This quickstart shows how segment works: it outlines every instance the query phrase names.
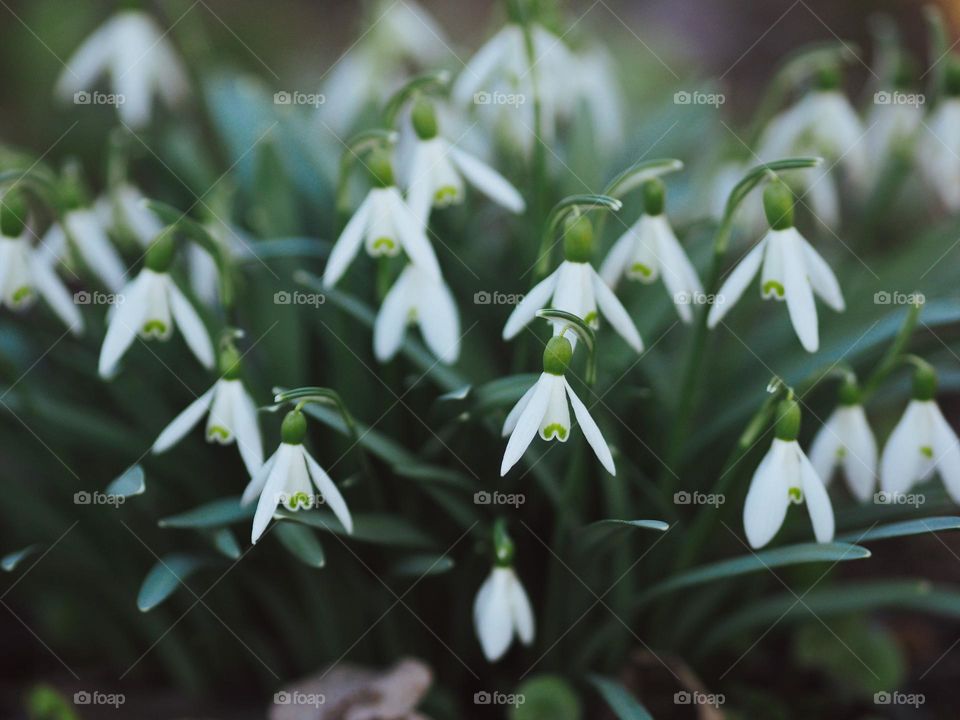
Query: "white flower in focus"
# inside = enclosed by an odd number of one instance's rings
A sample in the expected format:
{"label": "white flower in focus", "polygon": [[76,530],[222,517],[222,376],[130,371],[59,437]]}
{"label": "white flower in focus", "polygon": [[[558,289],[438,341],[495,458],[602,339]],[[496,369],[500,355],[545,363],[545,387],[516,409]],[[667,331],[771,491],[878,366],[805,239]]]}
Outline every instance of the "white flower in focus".
{"label": "white flower in focus", "polygon": [[861,502],[870,501],[875,488],[878,462],[878,447],[862,405],[858,403],[846,403],[842,402],[822,426],[815,437],[810,449],[809,459],[818,475],[828,486],[837,467],[841,467],[851,493]]}
{"label": "white flower in focus", "polygon": [[209,414],[204,434],[207,442],[228,445],[235,441],[241,456],[251,477],[263,466],[263,449],[257,419],[255,403],[239,378],[230,372],[218,381],[206,392],[189,405],[160,433],[152,448],[154,454],[162,453],[176,444],[194,428],[204,414]]}
{"label": "white flower in focus", "polygon": [[616,474],[612,456],[599,428],[564,376],[573,352],[571,342],[561,335],[551,338],[544,352],[544,370],[537,381],[521,398],[507,416],[501,434],[509,437],[501,465],[501,476],[505,475],[522,456],[538,432],[542,440],[566,442],[569,437],[571,425],[568,403],[573,406],[574,414],[588,443],[605,469],[612,475]]}
{"label": "white flower in focus", "polygon": [[914,396],[884,447],[881,459],[880,484],[882,492],[898,496],[910,490],[917,482],[927,479],[938,471],[948,493],[955,503],[960,503],[960,443],[955,432],[944,417],[934,398],[936,387],[936,376],[932,368],[922,367],[917,370],[914,381]]}
{"label": "white flower in focus", "polygon": [[946,208],[952,212],[960,211],[960,97],[951,96],[945,98],[937,105],[918,138],[917,157],[921,173]]}
{"label": "white flower in focus", "polygon": [[506,653],[516,635],[525,646],[533,642],[535,629],[533,612],[525,591],[512,566],[498,566],[493,568],[490,574],[481,586],[475,599],[473,613],[475,630],[485,657],[490,662],[496,662]]}
{"label": "white flower in focus", "polygon": [[367,161],[368,168],[379,186],[372,188],[343,230],[332,250],[325,269],[323,281],[327,287],[333,286],[342,276],[356,255],[361,245],[365,245],[368,254],[373,257],[398,255],[402,249],[411,261],[427,274],[435,278],[440,279],[439,265],[422,225],[412,212],[393,183],[393,171],[386,154],[374,152]]}
{"label": "white flower in focus", "polygon": [[[641,337],[629,315],[614,293],[589,262],[592,245],[592,228],[587,218],[582,216],[568,223],[564,235],[564,245],[566,260],[553,273],[533,287],[509,316],[503,331],[503,337],[506,341],[512,338],[535,317],[538,310],[548,307],[575,315],[594,328],[599,327],[599,310],[611,325],[636,352],[642,352],[643,345]],[[558,321],[553,323],[555,336],[561,332],[565,323]]]}
{"label": "white flower in focus", "polygon": [[[327,504],[349,534],[353,531],[352,518],[346,503],[333,481],[308,452],[303,444],[306,432],[306,421],[301,411],[293,410],[284,418],[281,433],[282,440],[278,449],[262,466],[251,479],[241,498],[241,505],[248,505],[259,497],[252,526],[251,542],[256,543],[265,530],[279,504],[291,511],[310,509],[320,503]],[[319,498],[314,494],[313,487],[319,494]]]}
{"label": "white flower in focus", "polygon": [[402,272],[385,297],[374,324],[374,352],[380,363],[390,360],[399,349],[408,325],[415,324],[419,326],[424,339],[431,352],[443,362],[449,364],[456,362],[460,349],[460,327],[458,311],[452,294],[442,278],[437,279],[410,263]]}
{"label": "white flower in focus", "polygon": [[661,276],[683,322],[690,323],[693,318],[692,305],[704,290],[695,269],[682,248],[666,216],[663,212],[663,185],[660,180],[645,183],[645,213],[614,244],[600,268],[599,275],[607,285],[614,289],[622,276],[648,284],[654,282]]}
{"label": "white flower in focus", "polygon": [[800,409],[794,400],[786,400],[779,405],[776,436],[753,476],[744,506],[743,521],[746,536],[751,547],[757,549],[769,544],[782,525],[789,505],[806,502],[817,543],[829,542],[833,539],[835,527],[832,505],[823,482],[796,440],[800,422]]}
{"label": "white flower in focus", "polygon": [[714,328],[737,302],[758,272],[761,276],[761,294],[763,298],[785,301],[793,327],[804,348],[809,352],[815,352],[819,346],[819,332],[814,293],[818,294],[834,311],[841,312],[846,308],[839,284],[831,268],[794,227],[792,217],[792,195],[782,182],[774,181],[764,191],[764,204],[771,228],[766,235],[740,262],[720,288],[708,316],[708,327]]}
{"label": "white flower in focus", "polygon": [[423,225],[427,225],[431,207],[441,208],[464,201],[464,178],[492,200],[513,213],[523,213],[526,204],[519,192],[499,173],[477,158],[455,146],[437,133],[437,117],[432,104],[425,100],[420,100],[414,106],[412,120],[418,139],[414,147],[408,175],[408,200],[410,209]]}
{"label": "white flower in focus", "polygon": [[68,61],[57,83],[56,94],[65,101],[89,102],[89,96],[78,95],[92,90],[98,78],[105,74],[110,76],[118,113],[122,122],[137,130],[149,123],[154,95],[159,95],[167,105],[173,107],[187,95],[189,87],[187,75],[164,30],[146,13],[134,10],[124,10],[116,14],[88,37]]}
{"label": "white flower in focus", "polygon": [[99,360],[99,374],[107,379],[115,373],[119,361],[138,335],[144,339],[168,340],[172,336],[175,326],[179,328],[190,350],[206,368],[213,368],[214,354],[211,340],[199,315],[167,272],[173,253],[172,237],[162,234],[148,253],[146,264],[137,277],[125,286],[108,318],[108,325]]}

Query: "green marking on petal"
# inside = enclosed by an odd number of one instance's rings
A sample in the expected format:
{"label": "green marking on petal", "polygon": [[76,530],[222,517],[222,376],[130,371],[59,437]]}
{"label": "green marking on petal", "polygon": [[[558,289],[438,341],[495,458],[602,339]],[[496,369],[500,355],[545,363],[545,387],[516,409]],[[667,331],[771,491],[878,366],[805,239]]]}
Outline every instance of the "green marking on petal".
{"label": "green marking on petal", "polygon": [[442,206],[451,204],[457,201],[458,197],[458,193],[457,188],[450,186],[445,186],[437,189],[434,195],[434,203]]}
{"label": "green marking on petal", "polygon": [[289,510],[294,511],[301,509],[310,509],[313,504],[313,498],[306,493],[301,491],[287,497],[285,504]]}
{"label": "green marking on petal", "polygon": [[547,440],[551,440],[555,437],[559,438],[561,441],[565,439],[569,430],[558,423],[552,423],[544,428],[543,433]]}
{"label": "green marking on petal", "polygon": [[842,459],[846,456],[847,452],[846,448],[843,446],[841,446],[837,448],[836,452],[836,456],[838,459]]}
{"label": "green marking on petal", "polygon": [[384,236],[375,239],[372,245],[375,255],[380,251],[382,251],[388,254],[394,251],[397,247],[395,241],[391,238]]}
{"label": "green marking on petal", "polygon": [[803,495],[801,489],[797,487],[790,487],[789,490],[789,495],[791,502],[796,503],[801,503],[803,500]]}
{"label": "green marking on petal", "polygon": [[418,313],[416,307],[411,307],[407,314],[407,324],[414,324],[418,322]]}
{"label": "green marking on petal", "polygon": [[207,432],[207,438],[209,442],[217,437],[224,441],[228,440],[231,436],[229,429],[218,425],[208,427]]}
{"label": "green marking on petal", "polygon": [[630,267],[629,274],[646,278],[652,277],[653,269],[641,263],[633,263]]}
{"label": "green marking on petal", "polygon": [[782,284],[774,280],[769,280],[763,284],[762,293],[764,297],[769,297],[774,294],[780,298],[785,297],[785,290]]}
{"label": "green marking on petal", "polygon": [[144,323],[142,330],[143,334],[147,335],[162,336],[167,333],[167,326],[162,320],[153,319]]}
{"label": "green marking on petal", "polygon": [[932,446],[920,446],[920,453],[926,457],[926,458],[930,459],[934,457],[934,452]]}
{"label": "green marking on petal", "polygon": [[14,292],[11,298],[13,304],[18,305],[30,299],[33,294],[32,288],[28,286],[22,286]]}

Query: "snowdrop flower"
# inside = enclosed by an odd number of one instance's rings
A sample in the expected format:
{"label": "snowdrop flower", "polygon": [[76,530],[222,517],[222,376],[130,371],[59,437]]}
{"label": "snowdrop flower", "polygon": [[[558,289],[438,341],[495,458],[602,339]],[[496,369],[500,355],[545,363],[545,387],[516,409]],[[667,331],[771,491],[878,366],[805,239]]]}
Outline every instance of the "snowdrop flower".
{"label": "snowdrop flower", "polygon": [[435,278],[413,264],[408,264],[384,299],[374,325],[374,352],[380,362],[387,362],[398,352],[408,325],[414,323],[418,325],[431,352],[443,362],[449,364],[456,362],[460,349],[460,326],[457,308],[451,291],[441,278]]}
{"label": "snowdrop flower", "polygon": [[794,105],[773,118],[761,138],[758,154],[765,162],[802,154],[821,155],[829,161],[824,166],[800,178],[816,216],[830,228],[839,223],[839,200],[832,168],[836,163],[846,169],[849,179],[856,185],[862,187],[867,178],[869,162],[864,130],[855,110],[840,90],[840,75],[836,69],[824,69],[821,73],[818,86]]}
{"label": "snowdrop flower", "polygon": [[163,225],[158,218],[144,203],[145,197],[138,188],[127,182],[122,182],[112,189],[107,199],[110,205],[111,225],[112,229],[122,236],[127,237],[135,241],[144,248],[148,247],[153,239],[163,230]]}
{"label": "snowdrop flower", "polygon": [[69,60],[57,83],[56,92],[63,100],[80,104],[89,102],[89,93],[99,76],[106,74],[110,76],[116,104],[121,121],[135,129],[141,128],[149,122],[154,94],[159,95],[167,105],[174,106],[184,98],[188,91],[187,75],[164,30],[146,13],[136,10],[125,10],[116,14],[88,37]]}
{"label": "snowdrop flower", "polygon": [[513,542],[506,533],[505,523],[499,518],[494,528],[494,543],[496,562],[490,574],[481,586],[474,602],[474,627],[485,657],[490,662],[496,662],[505,655],[515,635],[528,647],[534,639],[535,625],[533,613],[528,597],[513,567],[515,550]]}
{"label": "snowdrop flower", "polygon": [[[215,258],[198,244],[192,244],[187,247],[187,267],[191,290],[200,302],[209,307],[215,307],[219,301],[220,272]],[[202,224],[227,258],[240,258],[252,256],[251,240],[238,228],[217,217],[213,217]]]}
{"label": "snowdrop flower", "polygon": [[429,100],[419,99],[414,106],[412,116],[413,125],[418,138],[411,161],[408,195],[410,209],[423,225],[427,225],[431,207],[443,207],[462,202],[464,195],[464,178],[491,199],[513,213],[522,213],[525,208],[524,200],[518,191],[501,175],[476,157],[455,146],[438,134],[436,113]]}
{"label": "snowdrop flower", "polygon": [[84,322],[72,295],[56,273],[54,266],[56,259],[48,253],[31,246],[26,225],[27,208],[18,194],[8,191],[0,200],[0,302],[13,310],[22,310],[32,305],[39,294],[73,334],[79,336],[84,328]]}
{"label": "snowdrop flower", "polygon": [[597,46],[575,55],[574,92],[568,94],[575,98],[579,97],[590,116],[592,133],[595,138],[599,149],[605,152],[617,150],[623,144],[625,135],[624,126],[623,92],[617,81],[617,64],[605,48]]}
{"label": "snowdrop flower", "polygon": [[939,472],[947,491],[955,503],[960,503],[960,443],[956,434],[946,420],[934,399],[937,383],[936,374],[932,368],[925,364],[915,370],[913,386],[913,397],[884,447],[881,460],[880,484],[882,492],[895,496],[907,492],[917,482],[928,479],[935,471]]}
{"label": "snowdrop flower", "polygon": [[394,183],[393,170],[389,156],[383,151],[373,151],[366,164],[376,185],[368,194],[346,226],[332,249],[324,274],[324,285],[332,287],[342,276],[363,243],[369,256],[397,256],[402,248],[410,260],[428,275],[436,279],[440,278],[439,264],[422,225],[411,211]]}
{"label": "snowdrop flower", "polygon": [[718,291],[717,298],[708,315],[708,326],[713,329],[740,298],[758,271],[761,275],[761,293],[763,298],[786,302],[791,322],[802,345],[809,352],[815,352],[819,346],[819,334],[814,292],[836,311],[841,313],[846,307],[837,279],[827,263],[800,234],[793,225],[793,200],[791,191],[782,181],[776,180],[769,183],[764,192],[764,206],[770,228],[766,236],[743,258]]}
{"label": "snowdrop flower", "polygon": [[918,139],[917,158],[922,175],[948,210],[954,212],[960,210],[960,61],[950,58],[945,80],[945,95],[935,107]]}
{"label": "snowdrop flower", "polygon": [[[281,430],[281,443],[278,449],[262,466],[252,478],[241,498],[241,505],[248,505],[259,496],[252,527],[251,542],[256,543],[263,533],[279,504],[291,511],[313,508],[318,502],[327,504],[349,534],[353,531],[352,519],[346,503],[333,481],[314,459],[303,445],[307,426],[305,416],[298,408],[285,415]],[[312,492],[312,487],[316,487],[319,497]]]}
{"label": "snowdrop flower", "polygon": [[619,280],[624,274],[630,279],[649,284],[661,276],[683,322],[688,323],[694,318],[691,306],[703,293],[703,288],[695,269],[681,247],[663,210],[665,189],[662,180],[654,179],[644,184],[644,213],[635,224],[624,233],[611,249],[599,272],[600,276],[611,288],[615,288]]}
{"label": "snowdrop flower", "polygon": [[[868,127],[866,141],[868,150],[867,154],[871,175],[879,175],[891,156],[898,153],[905,154],[912,145],[923,118],[923,112],[919,95],[905,93],[901,90],[891,91],[878,91],[874,97],[874,103],[866,122]],[[914,102],[907,101],[915,98]]]}
{"label": "snowdrop flower", "polygon": [[835,468],[841,466],[851,493],[861,502],[869,501],[875,489],[878,459],[878,450],[876,441],[861,403],[861,394],[854,380],[848,380],[841,386],[839,406],[819,430],[811,446],[809,458],[819,477],[827,484],[831,481]]}
{"label": "snowdrop flower", "polygon": [[157,238],[147,254],[144,267],[136,278],[127,284],[121,294],[123,300],[113,307],[99,359],[99,374],[107,379],[115,373],[119,361],[138,335],[144,339],[159,339],[165,341],[172,336],[175,325],[179,327],[188,346],[205,368],[213,368],[214,352],[208,333],[199,315],[167,272],[174,256],[175,248],[172,231],[164,231]]}
{"label": "snowdrop flower", "polygon": [[207,442],[228,445],[235,441],[249,474],[253,477],[263,464],[263,448],[257,420],[257,411],[255,403],[245,388],[240,376],[241,367],[239,352],[230,345],[222,351],[219,361],[222,375],[210,389],[194,401],[169,424],[159,435],[151,449],[154,454],[162,453],[175,445],[195,427],[204,414],[208,414],[205,435]]}
{"label": "snowdrop flower", "polygon": [[829,542],[833,539],[835,526],[832,506],[823,482],[797,442],[801,418],[799,406],[794,399],[786,399],[778,405],[775,439],[754,474],[745,502],[743,516],[745,533],[751,548],[758,549],[768,544],[781,527],[790,504],[806,503],[817,542]]}
{"label": "snowdrop flower", "polygon": [[123,287],[126,271],[126,267],[118,251],[113,245],[108,233],[108,223],[102,205],[91,207],[76,207],[66,211],[61,222],[52,225],[45,235],[42,242],[47,247],[65,255],[69,254],[69,249],[73,247],[84,265],[103,282],[110,291],[116,293]]}
{"label": "snowdrop flower", "polygon": [[[503,339],[508,340],[516,336],[536,315],[537,311],[547,306],[573,314],[595,329],[599,327],[598,308],[613,327],[635,351],[642,352],[643,344],[640,335],[624,307],[589,262],[593,245],[593,229],[588,219],[584,216],[568,219],[564,234],[564,250],[566,259],[557,270],[533,287],[509,316],[503,331]],[[558,322],[554,324],[554,335],[561,333],[564,323]]]}
{"label": "snowdrop flower", "polygon": [[543,355],[543,372],[537,381],[521,398],[507,416],[501,434],[509,438],[501,466],[501,476],[505,475],[522,456],[538,432],[542,440],[567,442],[571,428],[568,400],[587,441],[603,466],[613,476],[616,472],[610,451],[599,429],[586,407],[577,396],[564,376],[573,353],[573,347],[566,337],[560,335],[549,339]]}

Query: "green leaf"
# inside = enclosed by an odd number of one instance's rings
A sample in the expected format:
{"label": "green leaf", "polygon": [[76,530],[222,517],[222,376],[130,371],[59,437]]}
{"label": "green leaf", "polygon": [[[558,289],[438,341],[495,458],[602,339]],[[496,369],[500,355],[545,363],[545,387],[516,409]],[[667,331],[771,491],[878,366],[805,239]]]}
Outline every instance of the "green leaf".
{"label": "green leaf", "polygon": [[581,703],[575,691],[566,680],[556,675],[540,674],[521,684],[517,689],[517,696],[522,697],[524,701],[511,704],[508,713],[509,720],[579,720],[582,716]]}
{"label": "green leaf", "polygon": [[196,555],[180,554],[172,554],[160,559],[148,573],[141,586],[137,600],[137,606],[141,612],[147,612],[166,600],[184,581],[198,570],[208,564],[207,560]]}
{"label": "green leaf", "polygon": [[227,528],[220,528],[209,533],[210,540],[216,549],[222,554],[231,560],[235,560],[239,559],[242,553],[240,546],[233,532]]}
{"label": "green leaf", "polygon": [[628,531],[635,529],[646,529],[664,532],[670,528],[668,523],[656,520],[632,520],[606,519],[591,523],[580,528],[577,532],[579,541],[583,549],[603,543]]}
{"label": "green leaf", "polygon": [[289,522],[279,522],[273,532],[284,547],[305,564],[311,567],[320,568],[325,566],[326,560],[323,548],[313,532],[306,526]]}
{"label": "green leaf", "polygon": [[329,254],[332,245],[329,241],[308,237],[284,237],[282,238],[272,238],[251,243],[248,247],[249,252],[235,257],[236,263],[242,263],[260,265],[260,261],[282,258],[310,258],[325,259]]}
{"label": "green leaf", "polygon": [[633,189],[652,179],[681,170],[684,166],[683,162],[677,159],[655,159],[653,160],[642,160],[635,163],[612,179],[602,194],[617,198],[621,198]]}
{"label": "green leaf", "polygon": [[412,548],[429,548],[435,545],[432,539],[423,532],[420,528],[401,516],[384,514],[367,514],[353,515],[353,533],[348,535],[345,529],[331,512],[323,510],[316,510],[292,512],[281,509],[274,516],[286,520],[291,520],[323,530],[343,537],[362,542]]}
{"label": "green leaf", "polygon": [[26,558],[41,550],[42,544],[33,544],[20,550],[7,554],[0,559],[0,568],[7,572],[11,572]]}
{"label": "green leaf", "polygon": [[860,543],[876,540],[930,533],[948,530],[960,529],[960,517],[946,516],[944,517],[933,517],[904,521],[858,531],[849,532],[835,539],[840,542]]}
{"label": "green leaf", "polygon": [[396,564],[393,568],[394,573],[401,576],[423,577],[442,574],[452,569],[455,565],[454,560],[447,555],[419,554],[407,557]]}
{"label": "green leaf", "polygon": [[756,553],[713,563],[678,574],[652,587],[639,596],[633,606],[638,607],[659,596],[681,589],[738,576],[790,565],[817,562],[837,562],[868,558],[872,555],[869,550],[860,546],[841,542],[807,543],[765,550]]}
{"label": "green leaf", "polygon": [[108,495],[112,495],[124,497],[130,497],[140,495],[144,493],[146,489],[145,482],[145,474],[141,465],[137,464],[129,468],[122,474],[108,485],[104,492]]}
{"label": "green leaf", "polygon": [[617,681],[598,675],[590,675],[589,680],[614,712],[619,720],[654,720],[649,712]]}
{"label": "green leaf", "polygon": [[489,382],[477,387],[475,392],[476,402],[472,410],[478,414],[482,414],[492,409],[514,405],[522,396],[537,380],[540,375],[533,373],[512,375]]}
{"label": "green leaf", "polygon": [[229,497],[216,500],[197,507],[183,513],[158,520],[158,526],[166,528],[215,528],[246,521],[251,521],[255,512],[255,504],[251,504],[245,507],[240,507],[240,497]]}

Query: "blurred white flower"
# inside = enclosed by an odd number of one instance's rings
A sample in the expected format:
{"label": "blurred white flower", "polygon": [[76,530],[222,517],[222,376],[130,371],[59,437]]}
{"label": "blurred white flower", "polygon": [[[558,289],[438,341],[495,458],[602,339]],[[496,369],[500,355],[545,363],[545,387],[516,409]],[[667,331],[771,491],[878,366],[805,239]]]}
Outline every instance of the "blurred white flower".
{"label": "blurred white flower", "polygon": [[105,215],[103,203],[92,208],[78,208],[69,210],[64,214],[62,222],[53,224],[45,234],[42,241],[45,246],[62,258],[68,257],[70,248],[74,249],[85,266],[91,271],[113,292],[119,291],[124,283],[126,275],[126,267],[119,253],[113,244],[108,233],[109,219]]}
{"label": "blurred white flower", "polygon": [[515,634],[525,646],[533,643],[535,628],[533,612],[527,595],[513,568],[508,566],[495,566],[480,588],[476,597],[473,611],[475,631],[480,642],[484,655],[489,662],[495,662],[506,654]]}
{"label": "blurred white flower", "polygon": [[861,503],[870,500],[876,484],[878,457],[878,446],[861,404],[841,404],[820,428],[811,446],[809,458],[818,476],[828,485],[838,465],[842,468],[849,490]]}
{"label": "blurred white flower", "polygon": [[206,442],[228,445],[235,441],[241,456],[252,478],[263,464],[263,448],[258,424],[255,404],[239,378],[223,377],[172,420],[157,438],[152,448],[154,454],[162,453],[176,444],[195,427],[205,413],[209,413],[205,431]]}
{"label": "blurred white flower", "polygon": [[880,483],[882,492],[898,495],[907,492],[915,484],[932,476],[935,471],[939,473],[946,489],[954,502],[960,503],[960,443],[955,432],[946,420],[934,399],[919,399],[915,397],[910,402],[884,447],[881,460]]}
{"label": "blurred white flower", "polygon": [[[313,508],[318,502],[327,504],[349,534],[353,531],[352,518],[345,501],[334,483],[302,444],[306,431],[306,422],[300,410],[293,410],[284,419],[281,434],[282,440],[278,449],[262,466],[251,479],[241,498],[241,505],[248,505],[259,496],[252,527],[251,542],[256,543],[265,530],[280,503],[290,511]],[[312,485],[319,492],[319,500],[312,491]]]}
{"label": "blurred white flower", "polygon": [[947,209],[952,212],[960,211],[960,97],[951,96],[943,99],[936,107],[918,138],[917,157],[920,169],[925,179]]}
{"label": "blurred white flower", "polygon": [[380,363],[390,360],[399,349],[408,325],[417,323],[427,345],[436,357],[446,364],[456,362],[460,351],[460,324],[456,303],[450,290],[442,278],[436,278],[410,263],[404,269],[385,297],[375,321],[374,330],[374,352]]}
{"label": "blurred white flower", "polygon": [[920,105],[902,102],[875,103],[866,119],[867,131],[866,140],[868,161],[870,174],[876,177],[881,173],[890,156],[897,152],[902,152],[911,148],[923,119],[923,111]]}
{"label": "blurred white flower", "polygon": [[111,228],[119,233],[129,237],[138,242],[141,246],[146,247],[163,230],[163,225],[155,214],[143,202],[147,199],[140,190],[130,183],[124,182],[113,188],[109,194],[97,201],[98,213],[102,207],[108,208],[101,212],[109,212]]}
{"label": "blurred white flower", "polygon": [[113,100],[122,122],[136,129],[143,128],[150,120],[154,95],[159,95],[166,104],[172,107],[181,101],[188,93],[189,85],[186,73],[167,36],[153,18],[142,11],[124,10],[115,14],[87,38],[68,61],[57,83],[56,94],[64,100],[82,103],[101,75],[109,74],[115,96]]}

